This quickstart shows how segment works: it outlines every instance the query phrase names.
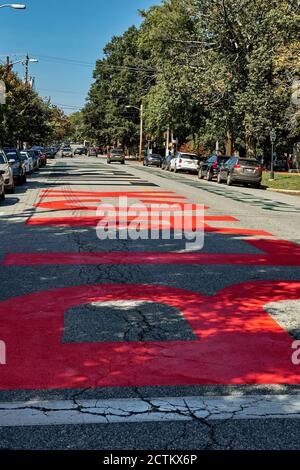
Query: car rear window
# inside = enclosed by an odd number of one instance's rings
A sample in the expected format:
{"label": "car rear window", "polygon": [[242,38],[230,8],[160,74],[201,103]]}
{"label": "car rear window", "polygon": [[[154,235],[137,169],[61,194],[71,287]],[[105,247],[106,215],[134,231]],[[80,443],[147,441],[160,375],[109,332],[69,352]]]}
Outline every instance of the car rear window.
{"label": "car rear window", "polygon": [[6,162],[6,160],[4,156],[2,155],[0,155],[0,164],[5,164]]}
{"label": "car rear window", "polygon": [[238,163],[242,166],[252,167],[256,167],[259,166],[259,162],[255,160],[249,160],[245,159],[243,160],[238,160],[240,161]]}
{"label": "car rear window", "polygon": [[220,157],[219,155],[218,160],[218,162],[221,163],[227,162],[229,159],[229,157],[227,156],[222,156]]}
{"label": "car rear window", "polygon": [[10,152],[8,153],[7,154],[7,159],[9,160],[11,159],[18,160],[19,158],[17,154],[18,153]]}
{"label": "car rear window", "polygon": [[117,154],[123,154],[123,151],[121,150],[112,150],[112,152],[110,153]]}
{"label": "car rear window", "polygon": [[197,155],[183,154],[182,153],[181,158],[193,160],[199,160],[199,157]]}

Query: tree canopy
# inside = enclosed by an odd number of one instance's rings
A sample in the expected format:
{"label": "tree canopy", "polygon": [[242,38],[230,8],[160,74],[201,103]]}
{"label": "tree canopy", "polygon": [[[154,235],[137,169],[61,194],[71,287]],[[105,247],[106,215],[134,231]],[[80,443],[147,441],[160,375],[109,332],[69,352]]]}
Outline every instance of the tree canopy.
{"label": "tree canopy", "polygon": [[11,146],[22,145],[23,143],[32,144],[46,145],[54,141],[60,141],[69,136],[72,131],[72,124],[62,110],[55,106],[51,105],[50,101],[44,101],[32,88],[29,84],[25,84],[11,69],[11,67],[3,66],[0,69],[0,79],[5,83],[6,91],[6,103],[0,105],[0,146]]}
{"label": "tree canopy", "polygon": [[94,77],[87,104],[83,112],[86,129],[90,137],[103,145],[118,142],[124,145],[131,145],[138,141],[138,113],[126,111],[126,106],[144,104],[146,133],[154,140],[161,138],[167,128],[172,129],[180,144],[187,143],[194,148],[214,146],[217,140],[231,153],[236,148],[250,156],[264,152],[269,145],[269,135],[272,128],[277,130],[280,147],[287,148],[300,137],[299,109],[291,99],[293,81],[300,76],[300,15],[299,0],[164,0],[161,4],[141,13],[142,23],[139,29],[132,27],[120,37],[114,37],[104,50],[104,57],[97,62]]}

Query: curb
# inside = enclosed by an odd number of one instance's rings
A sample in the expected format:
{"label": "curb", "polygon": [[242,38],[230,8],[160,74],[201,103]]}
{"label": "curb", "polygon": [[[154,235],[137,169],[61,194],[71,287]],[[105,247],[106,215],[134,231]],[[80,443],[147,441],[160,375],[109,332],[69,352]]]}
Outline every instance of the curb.
{"label": "curb", "polygon": [[270,188],[266,188],[267,191],[277,192],[280,193],[296,195],[300,195],[300,189],[299,191],[297,190],[292,190],[278,189]]}

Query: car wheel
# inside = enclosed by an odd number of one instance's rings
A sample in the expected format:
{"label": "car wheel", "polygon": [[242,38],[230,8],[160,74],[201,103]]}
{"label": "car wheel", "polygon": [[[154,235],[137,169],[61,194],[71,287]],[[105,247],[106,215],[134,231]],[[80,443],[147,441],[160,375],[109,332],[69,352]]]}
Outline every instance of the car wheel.
{"label": "car wheel", "polygon": [[178,171],[177,167],[175,165],[174,169],[174,173],[177,173]]}
{"label": "car wheel", "polygon": [[107,164],[111,164],[111,161],[109,160],[107,160]]}
{"label": "car wheel", "polygon": [[4,191],[1,195],[1,200],[4,201],[5,199],[5,195]]}
{"label": "car wheel", "polygon": [[125,165],[125,161],[122,161],[121,164],[124,165]]}
{"label": "car wheel", "polygon": [[232,185],[232,179],[230,174],[228,174],[227,179],[227,185],[230,186]]}
{"label": "car wheel", "polygon": [[207,181],[211,181],[212,179],[212,175],[210,171],[211,170],[208,170],[206,175],[206,179]]}
{"label": "car wheel", "polygon": [[27,182],[27,178],[25,174],[23,177],[23,183],[26,183]]}
{"label": "car wheel", "polygon": [[222,183],[221,173],[218,173],[217,179],[217,183],[220,184]]}

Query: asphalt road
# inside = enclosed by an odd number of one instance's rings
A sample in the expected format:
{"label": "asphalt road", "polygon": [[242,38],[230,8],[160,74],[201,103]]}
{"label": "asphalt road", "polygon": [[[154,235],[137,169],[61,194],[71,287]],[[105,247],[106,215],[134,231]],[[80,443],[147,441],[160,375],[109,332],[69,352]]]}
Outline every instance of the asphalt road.
{"label": "asphalt road", "polygon": [[[148,450],[255,449],[300,449],[300,366],[292,362],[293,342],[300,339],[300,198],[251,188],[220,185],[214,182],[198,181],[194,175],[172,174],[153,168],[144,168],[135,163],[106,165],[105,159],[79,157],[75,159],[56,159],[38,174],[33,176],[0,206],[0,341],[5,342],[5,364],[0,365],[0,449],[144,449]],[[99,204],[116,204],[118,196],[126,196],[134,203],[149,205],[154,201],[205,206],[204,248],[187,252],[187,240],[166,239],[126,239],[124,225],[119,225],[118,240],[99,240],[95,228],[101,217],[96,211]]]}

